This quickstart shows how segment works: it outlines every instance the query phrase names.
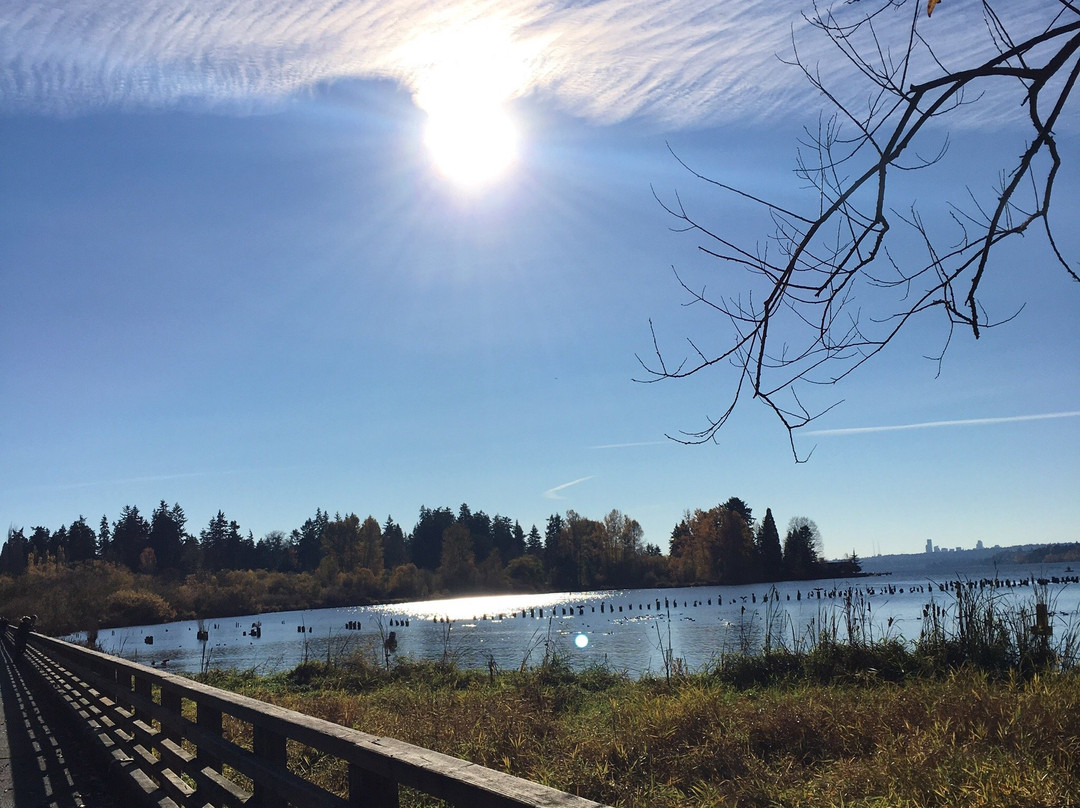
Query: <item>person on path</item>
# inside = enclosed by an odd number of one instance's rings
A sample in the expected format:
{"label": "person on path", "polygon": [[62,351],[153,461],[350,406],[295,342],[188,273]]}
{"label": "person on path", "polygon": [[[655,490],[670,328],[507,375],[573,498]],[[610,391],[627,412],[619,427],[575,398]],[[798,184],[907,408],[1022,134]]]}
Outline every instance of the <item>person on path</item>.
{"label": "person on path", "polygon": [[23,616],[16,631],[15,642],[15,649],[16,655],[21,657],[24,654],[28,639],[34,625],[34,618],[30,616]]}

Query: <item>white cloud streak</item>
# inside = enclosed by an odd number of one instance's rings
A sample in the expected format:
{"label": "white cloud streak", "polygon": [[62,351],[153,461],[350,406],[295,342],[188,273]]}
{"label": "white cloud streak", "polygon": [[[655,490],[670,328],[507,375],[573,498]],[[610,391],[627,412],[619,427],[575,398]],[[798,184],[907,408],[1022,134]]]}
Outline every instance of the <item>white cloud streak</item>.
{"label": "white cloud streak", "polygon": [[[67,115],[103,108],[248,108],[284,98],[339,79],[391,79],[415,92],[426,67],[415,43],[477,24],[500,26],[511,40],[523,67],[516,96],[537,95],[570,113],[603,123],[637,117],[676,127],[789,114],[794,98],[818,102],[799,70],[781,65],[776,54],[790,54],[793,32],[808,63],[819,64],[823,76],[850,74],[850,67],[806,27],[801,4],[740,0],[349,0],[0,0],[0,110]],[[987,37],[980,24],[956,25],[954,19],[979,14],[976,0],[961,0],[939,11],[926,33],[954,38],[950,51],[969,59]],[[1050,0],[1027,0],[1003,10],[1020,18],[1020,29],[1044,14]]]}
{"label": "white cloud streak", "polygon": [[39,491],[66,491],[93,488],[136,485],[146,483],[166,482],[189,479],[197,479],[228,476],[260,474],[272,471],[276,472],[299,469],[299,466],[283,466],[274,468],[256,467],[206,471],[178,472],[174,473],[123,478],[106,479],[12,487],[8,492]]}
{"label": "white cloud streak", "polygon": [[970,419],[925,422],[912,424],[862,427],[816,430],[803,433],[808,436],[839,436],[948,427],[984,426],[1043,420],[1068,418],[1080,416],[1080,411],[1067,411],[1065,412]]}
{"label": "white cloud streak", "polygon": [[628,448],[667,445],[673,444],[671,440],[664,440],[660,441],[644,441],[596,445],[589,448],[596,450],[604,450]]}
{"label": "white cloud streak", "polygon": [[559,494],[566,489],[592,479],[596,476],[590,475],[554,487],[544,492],[544,497],[550,499],[565,499]]}

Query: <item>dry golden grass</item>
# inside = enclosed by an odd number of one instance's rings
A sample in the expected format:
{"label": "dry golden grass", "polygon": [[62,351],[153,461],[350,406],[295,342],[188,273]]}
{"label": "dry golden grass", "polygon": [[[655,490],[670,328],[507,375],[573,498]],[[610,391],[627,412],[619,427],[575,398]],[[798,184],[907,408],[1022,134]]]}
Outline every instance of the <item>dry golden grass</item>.
{"label": "dry golden grass", "polygon": [[[214,683],[374,734],[392,736],[618,806],[1041,806],[1057,808],[1079,804],[1080,674],[1065,672],[1022,679],[993,677],[970,670],[894,683],[868,677],[844,684],[795,682],[763,688],[737,689],[705,673],[666,681],[633,681],[601,670],[577,674],[558,668],[495,677],[416,665],[392,675],[355,677],[347,669],[319,666],[304,673],[264,678],[219,676]],[[302,761],[306,775],[341,788],[341,775],[326,761]]]}

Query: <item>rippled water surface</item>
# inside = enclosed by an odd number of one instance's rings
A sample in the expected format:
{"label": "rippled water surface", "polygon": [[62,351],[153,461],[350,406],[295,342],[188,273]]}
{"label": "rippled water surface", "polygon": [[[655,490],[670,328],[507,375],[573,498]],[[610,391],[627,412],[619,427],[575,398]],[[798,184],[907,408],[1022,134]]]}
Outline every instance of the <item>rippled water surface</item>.
{"label": "rippled water surface", "polygon": [[[545,653],[558,652],[579,667],[599,662],[634,675],[663,672],[665,650],[691,670],[701,669],[725,654],[760,647],[768,632],[772,641],[794,648],[822,628],[836,627],[842,636],[853,620],[868,637],[892,636],[917,639],[927,606],[945,609],[948,616],[955,602],[951,589],[957,580],[970,588],[995,577],[998,585],[984,590],[987,595],[1033,609],[1036,587],[1023,581],[1073,578],[1076,574],[1062,564],[1025,567],[971,567],[967,572],[944,577],[914,572],[890,576],[730,587],[709,587],[494,596],[424,601],[393,605],[282,612],[204,621],[208,639],[200,642],[196,621],[101,631],[99,641],[104,651],[178,672],[196,672],[205,665],[267,672],[293,668],[302,661],[359,652],[380,660],[384,638],[394,631],[398,655],[429,659],[450,658],[468,667],[511,669],[541,661]],[[1057,635],[1080,621],[1080,584],[1059,582],[1046,585]]]}

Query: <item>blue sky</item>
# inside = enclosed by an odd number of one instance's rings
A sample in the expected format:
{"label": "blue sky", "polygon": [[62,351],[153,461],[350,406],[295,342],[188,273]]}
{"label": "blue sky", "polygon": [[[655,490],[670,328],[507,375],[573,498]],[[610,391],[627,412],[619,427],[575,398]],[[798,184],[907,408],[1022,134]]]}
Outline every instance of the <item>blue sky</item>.
{"label": "blue sky", "polygon": [[[936,317],[916,321],[887,352],[820,399],[844,401],[796,440],[811,461],[795,465],[783,428],[761,407],[747,401],[713,445],[683,446],[664,438],[723,411],[732,379],[723,370],[682,382],[642,385],[636,355],[652,351],[649,320],[675,355],[685,350],[683,339],[722,341],[723,324],[684,303],[670,268],[736,295],[741,278],[717,270],[690,235],[678,234],[652,194],[679,195],[712,225],[751,239],[769,234],[760,222],[679,167],[666,145],[707,175],[807,205],[792,172],[798,127],[815,123],[820,99],[774,54],[790,51],[790,36],[844,86],[842,70],[804,27],[794,4],[678,2],[297,2],[0,0],[0,466],[0,523],[30,528],[117,516],[122,506],[180,502],[196,532],[220,509],[256,535],[298,527],[318,507],[414,524],[419,507],[468,505],[542,527],[548,514],[572,509],[598,519],[615,507],[643,523],[647,540],[664,545],[683,511],[741,496],[759,517],[770,506],[781,527],[796,514],[816,520],[829,555],[919,551],[928,537],[942,546],[1077,540],[1080,511],[1080,289],[1052,264],[1038,234],[1006,253],[986,289],[987,305],[1019,317],[977,341],[958,332],[941,370],[922,357],[938,349],[944,332]],[[439,174],[425,145],[423,97],[431,38],[477,28],[505,32],[520,72],[499,69],[520,134],[516,162],[498,181],[465,191]],[[953,134],[948,163],[899,189],[934,216],[945,201],[987,189],[1024,143],[1002,101],[990,96]],[[1077,111],[1064,120],[1057,214],[1063,248],[1080,257]],[[951,53],[976,54],[983,33],[964,23],[974,4],[939,5],[931,31]],[[1014,8],[1021,29],[1053,2]]]}

